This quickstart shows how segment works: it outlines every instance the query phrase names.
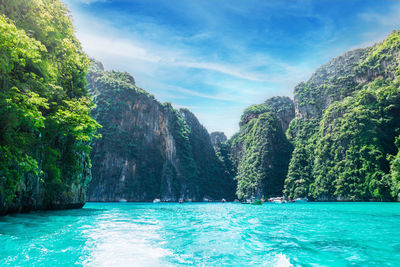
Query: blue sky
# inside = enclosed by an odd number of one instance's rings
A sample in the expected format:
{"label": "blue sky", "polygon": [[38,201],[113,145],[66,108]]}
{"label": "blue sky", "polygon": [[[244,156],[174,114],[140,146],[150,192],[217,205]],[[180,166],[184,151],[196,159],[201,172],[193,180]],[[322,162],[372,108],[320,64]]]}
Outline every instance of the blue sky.
{"label": "blue sky", "polygon": [[260,0],[93,0],[64,0],[71,12],[78,37],[81,41],[84,49],[89,55],[103,62],[105,68],[129,72],[135,77],[137,85],[152,93],[160,102],[170,102],[177,108],[184,107],[189,108],[209,131],[224,131],[229,137],[238,130],[238,123],[242,112],[248,105],[261,103],[268,98],[277,95],[293,96],[293,87],[300,82],[307,80],[316,68],[348,50],[371,45],[383,39],[394,29],[400,29],[400,1],[356,0],[274,1]]}

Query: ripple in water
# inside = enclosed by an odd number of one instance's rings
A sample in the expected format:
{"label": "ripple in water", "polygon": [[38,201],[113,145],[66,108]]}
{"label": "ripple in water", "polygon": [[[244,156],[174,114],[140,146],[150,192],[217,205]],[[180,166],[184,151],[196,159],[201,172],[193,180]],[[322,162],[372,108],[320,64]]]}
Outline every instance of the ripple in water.
{"label": "ripple in water", "polygon": [[350,265],[369,266],[397,266],[400,255],[400,203],[318,203],[278,205],[270,204],[256,206],[227,203],[186,203],[182,205],[170,203],[149,204],[131,203],[90,203],[80,210],[38,212],[0,217],[0,266],[55,266],[59,265],[108,266],[183,266],[191,265],[210,266],[342,266]]}

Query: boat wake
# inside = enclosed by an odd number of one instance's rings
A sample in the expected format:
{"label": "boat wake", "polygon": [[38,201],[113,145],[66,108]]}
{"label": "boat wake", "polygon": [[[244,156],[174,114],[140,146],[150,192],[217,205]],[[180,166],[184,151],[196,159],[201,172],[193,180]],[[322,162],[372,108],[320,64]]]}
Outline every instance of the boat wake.
{"label": "boat wake", "polygon": [[291,265],[289,258],[284,254],[280,253],[275,256],[275,261],[273,265],[273,266],[278,267],[292,267],[293,265],[292,263]]}

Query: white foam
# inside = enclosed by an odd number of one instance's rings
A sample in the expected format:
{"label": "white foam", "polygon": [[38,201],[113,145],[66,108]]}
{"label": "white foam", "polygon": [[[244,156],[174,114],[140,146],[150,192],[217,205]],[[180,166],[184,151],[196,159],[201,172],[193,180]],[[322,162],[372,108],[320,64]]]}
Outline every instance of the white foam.
{"label": "white foam", "polygon": [[87,230],[88,240],[85,250],[89,250],[89,256],[82,261],[83,265],[88,266],[156,266],[161,264],[163,258],[172,254],[169,250],[165,249],[161,246],[165,241],[157,232],[159,227],[152,222],[148,224],[138,224],[132,221],[119,222],[111,221],[103,221],[96,225],[96,229]]}
{"label": "white foam", "polygon": [[291,265],[289,258],[284,254],[280,253],[276,255],[274,261],[274,266],[277,267],[292,267],[293,265],[292,263]]}

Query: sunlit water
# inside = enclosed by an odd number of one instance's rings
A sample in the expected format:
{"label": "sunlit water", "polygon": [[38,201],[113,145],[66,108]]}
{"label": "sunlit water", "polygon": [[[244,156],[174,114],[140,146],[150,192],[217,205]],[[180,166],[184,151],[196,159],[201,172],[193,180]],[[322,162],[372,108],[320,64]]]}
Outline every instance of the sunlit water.
{"label": "sunlit water", "polygon": [[166,266],[189,265],[214,266],[226,265],[244,266],[400,266],[400,203],[318,203],[296,204],[267,204],[257,206],[228,203],[203,204],[191,203],[180,204],[164,203],[88,203],[80,210],[37,212],[0,217],[0,266],[69,266],[73,265],[98,266]]}

